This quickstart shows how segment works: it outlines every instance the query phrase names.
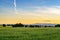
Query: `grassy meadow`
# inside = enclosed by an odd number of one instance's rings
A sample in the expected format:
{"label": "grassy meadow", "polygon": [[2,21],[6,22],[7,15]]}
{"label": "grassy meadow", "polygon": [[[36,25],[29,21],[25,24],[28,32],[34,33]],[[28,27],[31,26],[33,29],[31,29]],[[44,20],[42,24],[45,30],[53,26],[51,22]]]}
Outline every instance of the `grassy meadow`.
{"label": "grassy meadow", "polygon": [[0,40],[60,40],[60,28],[53,28],[55,27],[51,28],[53,27],[49,28],[18,28],[6,27],[0,27]]}

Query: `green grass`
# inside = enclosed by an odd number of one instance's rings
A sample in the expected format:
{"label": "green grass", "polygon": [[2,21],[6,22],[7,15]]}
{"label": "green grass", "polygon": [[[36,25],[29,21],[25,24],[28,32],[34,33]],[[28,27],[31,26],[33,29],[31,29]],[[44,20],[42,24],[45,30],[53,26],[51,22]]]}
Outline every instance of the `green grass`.
{"label": "green grass", "polygon": [[0,30],[0,40],[60,40],[60,28],[12,28],[8,27],[10,28],[6,27],[7,28],[3,27],[5,28],[1,27]]}

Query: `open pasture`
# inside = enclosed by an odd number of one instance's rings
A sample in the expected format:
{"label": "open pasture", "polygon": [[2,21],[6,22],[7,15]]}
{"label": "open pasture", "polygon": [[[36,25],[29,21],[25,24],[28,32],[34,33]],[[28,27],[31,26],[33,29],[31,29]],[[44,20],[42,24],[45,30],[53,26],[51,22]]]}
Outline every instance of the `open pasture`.
{"label": "open pasture", "polygon": [[56,27],[43,28],[18,28],[6,27],[0,27],[0,40],[60,40],[60,28]]}

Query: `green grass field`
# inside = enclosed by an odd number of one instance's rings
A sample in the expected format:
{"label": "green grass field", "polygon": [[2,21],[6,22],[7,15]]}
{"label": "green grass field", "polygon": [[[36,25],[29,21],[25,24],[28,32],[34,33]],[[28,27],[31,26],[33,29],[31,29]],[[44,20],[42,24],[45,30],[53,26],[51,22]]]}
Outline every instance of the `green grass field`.
{"label": "green grass field", "polygon": [[60,40],[60,28],[7,28],[9,27],[3,28],[4,27],[0,28],[0,40]]}

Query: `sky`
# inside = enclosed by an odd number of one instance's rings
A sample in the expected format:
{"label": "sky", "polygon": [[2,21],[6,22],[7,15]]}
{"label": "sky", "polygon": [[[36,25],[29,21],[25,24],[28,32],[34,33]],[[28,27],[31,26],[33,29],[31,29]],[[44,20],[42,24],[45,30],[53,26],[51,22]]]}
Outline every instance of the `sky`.
{"label": "sky", "polygon": [[0,0],[0,24],[10,24],[21,23],[26,24],[39,23],[52,23],[59,24],[60,22],[60,0]]}

